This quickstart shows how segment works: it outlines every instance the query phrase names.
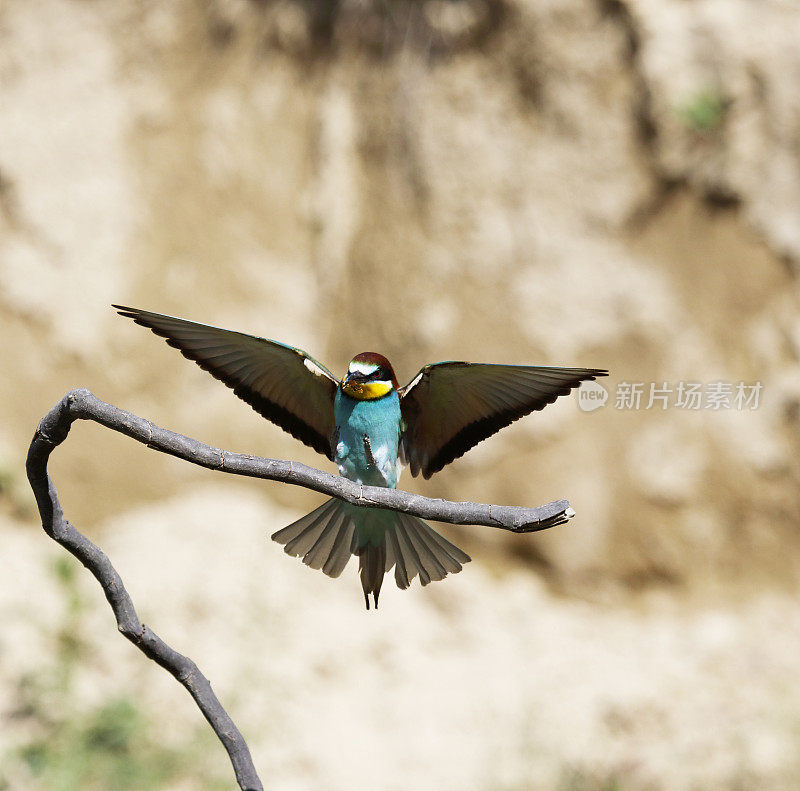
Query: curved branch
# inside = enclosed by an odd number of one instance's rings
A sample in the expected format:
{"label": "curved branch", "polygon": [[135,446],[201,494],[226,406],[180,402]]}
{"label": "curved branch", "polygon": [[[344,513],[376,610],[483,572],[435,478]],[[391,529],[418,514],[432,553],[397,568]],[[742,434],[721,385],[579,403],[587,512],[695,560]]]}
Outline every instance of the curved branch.
{"label": "curved branch", "polygon": [[246,791],[264,791],[254,766],[246,742],[212,690],[211,685],[192,660],[175,651],[139,620],[132,601],[119,575],[104,552],[84,536],[64,518],[55,487],[47,471],[48,460],[53,450],[66,439],[73,422],[79,419],[92,420],[132,438],[154,449],[213,470],[293,484],[337,497],[356,505],[397,510],[422,518],[451,523],[482,525],[523,533],[545,529],[565,522],[575,514],[564,499],[536,508],[492,505],[434,499],[386,488],[365,486],[299,463],[234,453],[206,445],[196,440],[159,427],[144,419],[101,401],[86,389],[76,389],[66,394],[40,422],[29,449],[26,465],[28,478],[36,499],[44,529],[47,534],[80,560],[98,580],[115,615],[119,631],[147,656],[169,671],[190,693],[229,754],[240,788]]}
{"label": "curved branch", "polygon": [[114,613],[119,631],[148,657],[170,672],[189,692],[227,751],[239,785],[243,791],[263,791],[263,786],[256,771],[246,742],[212,690],[210,683],[192,660],[174,650],[139,620],[133,602],[117,572],[106,554],[65,519],[54,484],[46,471],[50,453],[67,437],[72,421],[81,416],[72,412],[78,398],[98,401],[86,390],[66,395],[40,423],[29,448],[26,464],[27,475],[35,496],[44,528],[48,535],[74,555],[98,580]]}
{"label": "curved branch", "polygon": [[363,485],[300,463],[235,453],[206,445],[196,440],[154,425],[149,421],[100,400],[86,389],[76,389],[66,394],[41,422],[37,435],[55,436],[66,435],[72,422],[77,419],[91,420],[126,435],[152,448],[208,469],[302,486],[361,506],[385,508],[400,511],[425,519],[455,524],[467,524],[493,527],[520,533],[533,532],[562,524],[574,515],[566,499],[533,508],[450,501],[430,498],[393,489]]}

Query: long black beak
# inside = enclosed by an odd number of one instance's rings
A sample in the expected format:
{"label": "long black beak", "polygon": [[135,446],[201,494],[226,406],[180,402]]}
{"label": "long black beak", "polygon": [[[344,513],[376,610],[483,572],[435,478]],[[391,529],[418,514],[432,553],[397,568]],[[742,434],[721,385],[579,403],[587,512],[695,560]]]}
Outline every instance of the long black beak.
{"label": "long black beak", "polygon": [[364,375],[359,373],[352,373],[348,371],[343,380],[343,384],[352,383],[360,384],[366,382],[368,378]]}

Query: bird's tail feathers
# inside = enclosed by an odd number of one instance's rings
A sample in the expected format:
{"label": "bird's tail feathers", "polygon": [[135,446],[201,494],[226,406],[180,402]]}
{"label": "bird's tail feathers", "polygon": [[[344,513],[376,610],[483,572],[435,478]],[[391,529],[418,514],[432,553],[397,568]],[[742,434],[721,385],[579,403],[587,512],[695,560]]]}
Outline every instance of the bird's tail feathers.
{"label": "bird's tail feathers", "polygon": [[387,571],[394,565],[396,584],[402,589],[406,589],[417,575],[423,587],[433,581],[442,580],[447,574],[460,572],[463,564],[472,560],[469,556],[442,536],[421,519],[399,512],[385,512],[392,514],[394,518],[393,529],[386,530],[387,556]]}
{"label": "bird's tail feathers", "polygon": [[295,522],[273,534],[271,538],[284,546],[285,553],[302,558],[304,563],[312,568],[321,570],[327,575],[336,578],[342,573],[354,550],[356,522],[344,507],[346,504],[336,498],[331,498],[318,508]]}
{"label": "bird's tail feathers", "polygon": [[394,567],[396,584],[403,590],[418,576],[422,585],[443,579],[448,573],[458,573],[471,558],[420,519],[400,512],[354,506],[336,498],[332,498],[314,511],[272,535],[272,539],[283,545],[286,553],[303,559],[303,563],[332,577],[339,577],[352,555],[359,556],[359,570],[367,608],[371,593],[376,607],[384,575]]}

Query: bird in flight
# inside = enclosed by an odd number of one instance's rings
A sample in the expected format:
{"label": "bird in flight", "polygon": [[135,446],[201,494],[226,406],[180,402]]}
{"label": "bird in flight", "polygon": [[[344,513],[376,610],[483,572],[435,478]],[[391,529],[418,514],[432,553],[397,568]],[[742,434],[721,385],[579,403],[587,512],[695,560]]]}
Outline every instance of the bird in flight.
{"label": "bird in flight", "polygon": [[[425,365],[407,385],[400,387],[388,359],[375,352],[356,354],[341,381],[303,350],[267,339],[116,304],[118,313],[148,328],[231,389],[260,414],[337,464],[341,476],[361,484],[396,488],[402,468],[408,466],[413,477],[422,474],[426,479],[502,428],[533,411],[540,410],[584,381],[608,374],[602,369],[482,364],[449,361]],[[303,558],[304,564],[338,578],[353,555],[359,557],[359,573],[368,610],[371,596],[376,609],[384,575],[393,568],[397,586],[405,590],[417,575],[423,586],[460,571],[470,557],[418,518],[400,512],[352,505],[334,497],[306,516],[271,535],[290,555]]]}

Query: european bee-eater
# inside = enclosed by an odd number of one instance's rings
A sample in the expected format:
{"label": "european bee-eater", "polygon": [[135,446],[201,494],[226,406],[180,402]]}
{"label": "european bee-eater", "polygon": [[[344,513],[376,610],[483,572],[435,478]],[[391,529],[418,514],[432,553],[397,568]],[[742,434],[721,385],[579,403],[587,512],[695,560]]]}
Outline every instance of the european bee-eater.
{"label": "european bee-eater", "polygon": [[[408,464],[412,475],[427,478],[502,428],[525,415],[543,408],[584,381],[608,374],[600,369],[441,362],[424,366],[408,385],[400,388],[389,360],[373,351],[354,356],[342,381],[302,350],[267,339],[114,304],[120,314],[148,328],[229,387],[260,414],[337,464],[340,475],[361,484],[396,488],[402,467]],[[371,593],[376,609],[383,576],[394,566],[397,586],[405,590],[416,575],[423,586],[460,570],[471,558],[419,519],[399,512],[355,506],[333,497],[316,510],[272,535],[288,554],[303,558],[304,564],[338,578],[352,555],[357,556],[367,610]]]}

